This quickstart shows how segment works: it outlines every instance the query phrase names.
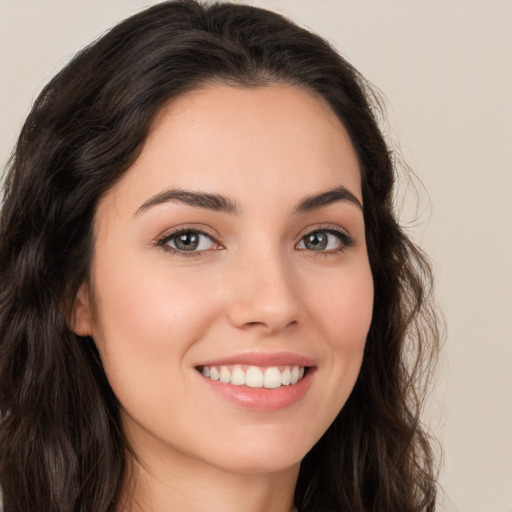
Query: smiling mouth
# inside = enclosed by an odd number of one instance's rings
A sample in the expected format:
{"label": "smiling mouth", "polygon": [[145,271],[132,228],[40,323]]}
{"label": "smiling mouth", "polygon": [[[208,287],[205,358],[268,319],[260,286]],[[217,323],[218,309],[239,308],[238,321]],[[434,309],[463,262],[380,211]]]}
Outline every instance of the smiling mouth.
{"label": "smiling mouth", "polygon": [[301,381],[307,373],[309,367],[299,366],[278,366],[266,367],[239,365],[223,365],[219,366],[201,366],[196,368],[204,377],[227,384],[231,384],[237,386],[244,386],[252,388],[259,388],[276,389],[285,386],[292,386]]}

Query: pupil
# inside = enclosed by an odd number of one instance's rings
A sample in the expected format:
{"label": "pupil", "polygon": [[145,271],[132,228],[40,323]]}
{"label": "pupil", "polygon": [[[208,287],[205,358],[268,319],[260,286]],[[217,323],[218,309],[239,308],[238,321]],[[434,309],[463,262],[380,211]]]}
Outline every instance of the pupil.
{"label": "pupil", "polygon": [[192,250],[198,247],[199,240],[199,236],[195,233],[184,233],[179,235],[176,241],[176,245],[179,249],[188,250]]}
{"label": "pupil", "polygon": [[308,244],[310,249],[317,250],[324,250],[327,244],[327,237],[323,234],[315,233],[317,234],[312,234],[308,236]]}

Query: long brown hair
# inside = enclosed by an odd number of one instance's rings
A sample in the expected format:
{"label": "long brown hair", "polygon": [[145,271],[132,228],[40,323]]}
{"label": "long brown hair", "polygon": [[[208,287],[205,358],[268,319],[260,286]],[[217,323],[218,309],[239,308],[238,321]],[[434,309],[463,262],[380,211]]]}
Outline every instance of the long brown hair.
{"label": "long brown hair", "polygon": [[66,326],[71,304],[81,283],[88,279],[93,247],[92,226],[98,200],[120,178],[137,158],[156,113],[167,101],[208,82],[226,83],[236,87],[254,87],[279,82],[309,89],[325,99],[347,129],[361,164],[366,239],[375,288],[374,311],[360,375],[350,398],[329,429],[302,462],[294,500],[301,511],[402,512],[434,511],[436,491],[435,473],[431,446],[419,420],[424,386],[434,361],[439,340],[435,311],[431,304],[431,272],[427,259],[400,229],[393,207],[394,159],[376,122],[377,99],[363,77],[324,40],[275,13],[253,7],[223,3],[203,5],[192,0],[160,3],[122,22],[76,56],[42,91],[25,123],[5,177],[5,193],[0,222],[0,478],[5,512],[40,510],[47,512],[114,512],[123,476],[127,472],[126,447],[119,416],[119,404],[108,383],[92,339],[75,336]]}

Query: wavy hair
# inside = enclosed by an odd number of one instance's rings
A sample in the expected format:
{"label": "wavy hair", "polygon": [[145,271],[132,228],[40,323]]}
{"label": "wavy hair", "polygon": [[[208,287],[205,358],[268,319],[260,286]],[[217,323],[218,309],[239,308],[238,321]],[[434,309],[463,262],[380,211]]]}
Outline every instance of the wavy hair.
{"label": "wavy hair", "polygon": [[302,462],[294,499],[301,512],[431,512],[435,509],[436,477],[432,447],[419,419],[425,385],[435,360],[439,336],[431,295],[432,274],[426,257],[401,230],[392,201],[396,174],[393,154],[378,126],[379,100],[363,77],[323,39],[273,12],[249,6],[220,3],[204,5],[193,0],[162,2],[120,23],[80,53],[52,79],[37,98],[23,128],[6,172],[0,229],[0,477],[5,512],[115,512],[123,478],[129,468],[118,403],[108,383],[92,338],[77,337],[67,326],[72,304],[80,284],[88,279],[93,251],[92,227],[98,200],[120,179],[138,157],[155,115],[169,101],[206,84],[221,83],[239,87],[255,87],[278,83],[301,87],[322,96],[347,129],[360,161],[367,247],[375,288],[374,311],[360,374],[350,398],[328,430]]}

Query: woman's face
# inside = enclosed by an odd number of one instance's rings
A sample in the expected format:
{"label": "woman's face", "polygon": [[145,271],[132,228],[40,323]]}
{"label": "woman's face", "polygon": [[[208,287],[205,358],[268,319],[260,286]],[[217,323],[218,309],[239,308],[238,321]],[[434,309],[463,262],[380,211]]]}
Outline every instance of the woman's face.
{"label": "woman's face", "polygon": [[101,199],[95,221],[95,250],[92,267],[92,287],[82,286],[77,298],[75,332],[94,337],[110,383],[120,403],[123,424],[134,451],[144,460],[192,462],[235,472],[270,472],[295,467],[322,435],[348,399],[359,372],[372,311],[373,285],[366,249],[359,164],[346,131],[325,102],[303,89],[283,86],[240,88],[219,85],[197,90],[173,102],[160,112],[138,159],[119,182]]}

